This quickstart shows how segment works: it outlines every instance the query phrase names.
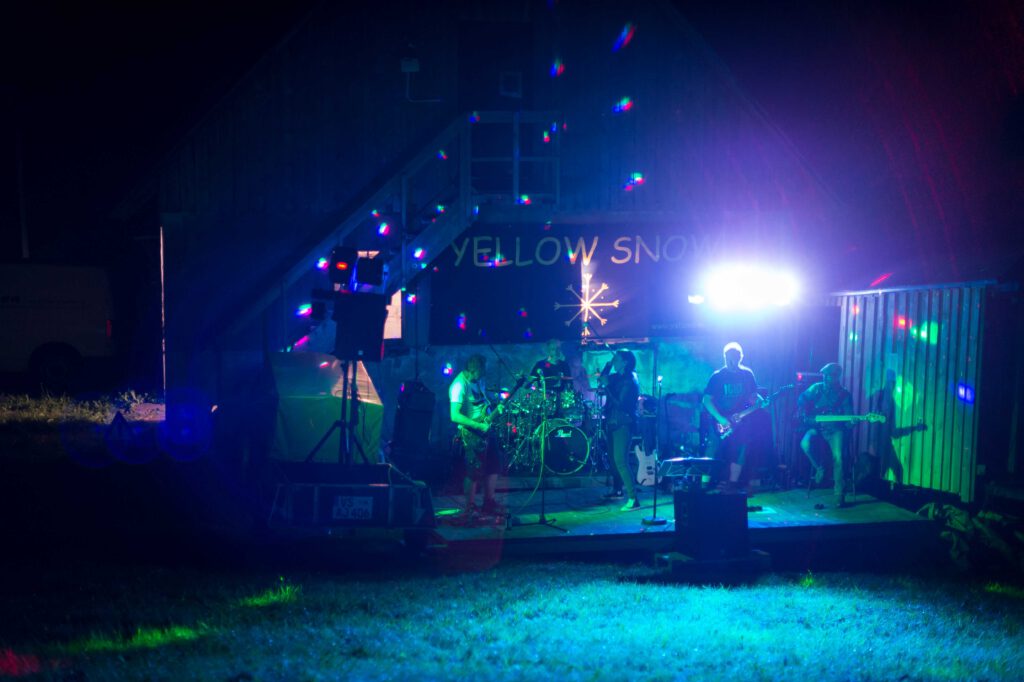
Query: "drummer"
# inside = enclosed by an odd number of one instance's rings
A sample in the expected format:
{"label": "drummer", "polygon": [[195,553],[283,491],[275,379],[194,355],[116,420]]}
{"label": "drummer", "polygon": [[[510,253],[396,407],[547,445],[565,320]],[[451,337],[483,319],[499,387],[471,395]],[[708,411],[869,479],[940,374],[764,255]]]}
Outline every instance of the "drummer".
{"label": "drummer", "polygon": [[573,391],[573,386],[570,366],[561,349],[561,342],[553,338],[545,344],[546,357],[536,362],[530,371],[529,377],[543,377],[545,381],[545,389],[549,392]]}

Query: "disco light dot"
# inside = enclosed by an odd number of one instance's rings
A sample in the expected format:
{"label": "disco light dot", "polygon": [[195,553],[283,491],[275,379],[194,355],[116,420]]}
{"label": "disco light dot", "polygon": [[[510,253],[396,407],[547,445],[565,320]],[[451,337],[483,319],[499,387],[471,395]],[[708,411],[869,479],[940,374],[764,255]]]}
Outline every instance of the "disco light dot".
{"label": "disco light dot", "polygon": [[386,222],[381,222],[378,228],[378,234],[382,236],[388,235],[390,231],[390,225]]}
{"label": "disco light dot", "polygon": [[529,339],[533,337],[533,333],[531,328],[527,328],[524,333],[524,338]]}
{"label": "disco light dot", "polygon": [[550,128],[550,132],[553,133],[557,133],[558,129],[558,126],[557,122],[552,122]]}
{"label": "disco light dot", "polygon": [[304,303],[299,306],[296,310],[295,315],[302,317],[309,317],[312,312],[312,305],[308,303]]}
{"label": "disco light dot", "polygon": [[473,111],[469,116],[469,123],[477,123],[481,120],[480,115],[478,111]]}
{"label": "disco light dot", "polygon": [[860,312],[860,307],[857,303],[852,306],[852,314],[857,316]]}
{"label": "disco light dot", "polygon": [[413,257],[418,260],[422,260],[427,252],[421,247],[417,247],[413,253]]}
{"label": "disco light dot", "polygon": [[371,211],[371,216],[375,218],[379,218],[381,214],[380,214],[379,210],[375,209],[374,209],[372,210]]}
{"label": "disco light dot", "polygon": [[457,316],[456,320],[456,324],[457,328],[463,331],[467,329],[467,316],[463,313]]}
{"label": "disco light dot", "polygon": [[445,376],[451,376],[454,370],[453,366],[450,362],[446,362],[442,370],[442,374]]}
{"label": "disco light dot", "polygon": [[622,113],[630,111],[633,108],[634,104],[630,97],[624,97],[613,105],[613,113]]}
{"label": "disco light dot", "polygon": [[556,58],[552,64],[550,71],[550,76],[553,78],[560,76],[565,72],[565,66],[561,59]]}
{"label": "disco light dot", "polygon": [[437,158],[441,159],[442,160],[447,160],[448,156],[445,150],[443,149],[442,149],[437,152]]}
{"label": "disco light dot", "polygon": [[618,51],[628,46],[633,39],[636,27],[632,22],[627,22],[620,33],[612,49],[613,52]]}
{"label": "disco light dot", "polygon": [[533,202],[528,194],[523,194],[518,198],[517,203],[523,205],[529,205]]}
{"label": "disco light dot", "polygon": [[411,304],[415,304],[417,301],[417,297],[415,293],[407,294],[407,295],[405,299],[407,303]]}
{"label": "disco light dot", "polygon": [[330,362],[326,361],[324,361],[319,364],[319,368],[323,369],[326,368],[330,366]]}
{"label": "disco light dot", "polygon": [[474,205],[473,210],[473,214],[475,215],[479,215],[480,210],[480,206],[478,205]]}
{"label": "disco light dot", "polygon": [[546,144],[551,142],[551,138],[550,134],[548,131],[544,131],[542,137],[542,142]]}
{"label": "disco light dot", "polygon": [[520,318],[524,318],[528,317],[528,313],[526,309],[525,308],[520,308],[517,312],[517,314]]}
{"label": "disco light dot", "polygon": [[442,214],[446,212],[446,206],[443,204],[437,204],[435,208],[437,213]]}
{"label": "disco light dot", "polygon": [[908,325],[907,318],[903,316],[899,316],[896,321],[897,326],[902,329],[906,329]]}
{"label": "disco light dot", "polygon": [[632,172],[629,180],[624,184],[623,189],[626,191],[631,191],[635,188],[646,183],[643,174],[638,172]]}
{"label": "disco light dot", "polygon": [[322,257],[317,260],[316,268],[320,270],[327,270],[329,265],[328,259]]}
{"label": "disco light dot", "polygon": [[293,345],[294,348],[304,345],[309,341],[309,336],[305,335],[296,341]]}

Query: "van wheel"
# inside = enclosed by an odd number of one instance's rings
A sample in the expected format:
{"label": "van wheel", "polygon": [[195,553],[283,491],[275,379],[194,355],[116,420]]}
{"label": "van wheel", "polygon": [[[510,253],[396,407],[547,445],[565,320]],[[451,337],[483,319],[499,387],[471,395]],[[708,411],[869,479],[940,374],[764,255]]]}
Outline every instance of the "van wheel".
{"label": "van wheel", "polygon": [[31,366],[34,377],[44,389],[55,392],[64,392],[68,390],[73,380],[77,375],[81,367],[81,356],[73,349],[66,346],[46,346],[37,350],[33,356]]}

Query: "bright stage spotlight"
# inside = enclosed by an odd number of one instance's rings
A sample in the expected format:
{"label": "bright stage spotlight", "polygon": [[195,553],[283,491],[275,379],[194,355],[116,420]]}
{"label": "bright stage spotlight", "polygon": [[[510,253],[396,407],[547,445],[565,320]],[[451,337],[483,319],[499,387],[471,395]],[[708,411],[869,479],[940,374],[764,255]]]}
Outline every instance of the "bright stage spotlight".
{"label": "bright stage spotlight", "polygon": [[774,306],[779,307],[788,305],[794,302],[799,292],[799,288],[796,278],[788,272],[761,266],[745,265],[730,265],[717,268],[708,273],[704,282],[704,293],[707,303],[713,308],[721,310],[756,310]]}

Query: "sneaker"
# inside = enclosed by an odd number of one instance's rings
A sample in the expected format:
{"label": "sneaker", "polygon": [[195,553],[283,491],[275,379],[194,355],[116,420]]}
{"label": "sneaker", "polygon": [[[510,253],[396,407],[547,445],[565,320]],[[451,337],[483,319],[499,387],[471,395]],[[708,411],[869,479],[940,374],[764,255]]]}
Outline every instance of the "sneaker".
{"label": "sneaker", "polygon": [[640,508],[640,503],[638,499],[634,497],[634,498],[630,500],[624,505],[619,510],[624,512],[634,510]]}

